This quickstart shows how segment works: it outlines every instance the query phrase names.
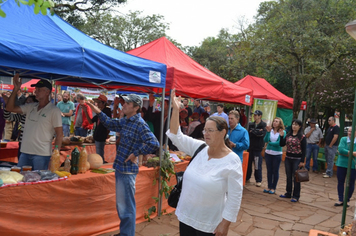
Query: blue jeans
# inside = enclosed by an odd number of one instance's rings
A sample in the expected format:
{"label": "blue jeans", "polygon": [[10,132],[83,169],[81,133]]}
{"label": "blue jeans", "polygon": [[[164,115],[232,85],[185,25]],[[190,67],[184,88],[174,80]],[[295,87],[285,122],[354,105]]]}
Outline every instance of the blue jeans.
{"label": "blue jeans", "polygon": [[135,192],[135,188],[136,174],[123,174],[116,170],[115,172],[116,184],[116,206],[119,218],[120,218],[120,236],[135,236],[136,213]]}
{"label": "blue jeans", "polygon": [[278,155],[271,155],[267,153],[265,153],[265,159],[267,171],[267,173],[268,189],[272,189],[275,190],[279,179],[279,169],[282,158],[282,154]]}
{"label": "blue jeans", "polygon": [[333,170],[334,162],[335,155],[337,151],[337,146],[333,145],[331,149],[327,144],[324,149],[325,153],[325,158],[327,165],[326,174],[330,176],[330,178],[333,174]]}
{"label": "blue jeans", "polygon": [[[337,167],[337,172],[338,186],[337,184],[338,195],[339,201],[342,202],[344,201],[344,187],[346,179],[347,169],[348,168],[341,167]],[[356,171],[355,169],[351,169],[351,172],[349,182],[348,202],[349,202],[353,194],[355,186]]]}
{"label": "blue jeans", "polygon": [[48,166],[51,156],[44,156],[21,153],[19,161],[17,166],[21,167],[24,166],[32,166],[32,170],[47,170],[48,168]]}
{"label": "blue jeans", "polygon": [[[296,182],[295,177],[294,178],[296,169],[297,170],[301,159],[293,159],[286,157],[285,162],[285,169],[287,180],[286,191],[285,195],[288,197],[292,197],[298,200],[299,200],[300,196],[301,185],[300,182]],[[294,189],[293,186],[293,182],[294,184]]]}
{"label": "blue jeans", "polygon": [[63,131],[64,137],[69,137],[70,135],[70,125],[66,124],[62,124]]}
{"label": "blue jeans", "polygon": [[102,142],[95,141],[96,151],[96,153],[100,155],[102,158],[104,163],[105,160],[104,159],[104,152],[105,142],[106,141]]}
{"label": "blue jeans", "polygon": [[21,146],[22,142],[23,141],[19,142],[18,155],[18,161],[19,163],[21,152]]}
{"label": "blue jeans", "polygon": [[75,127],[74,134],[75,132],[75,136],[87,137],[88,131],[88,129],[86,129],[79,127]]}
{"label": "blue jeans", "polygon": [[246,176],[246,180],[248,180],[251,178],[252,172],[252,163],[254,163],[255,169],[254,173],[255,181],[258,182],[262,182],[262,160],[261,151],[257,151],[249,150],[249,158],[247,171]]}
{"label": "blue jeans", "polygon": [[315,171],[319,170],[318,169],[317,158],[318,158],[319,146],[316,144],[307,144],[306,161],[306,163],[305,168],[309,170],[310,170],[310,163],[311,155],[313,155],[313,166],[312,170]]}

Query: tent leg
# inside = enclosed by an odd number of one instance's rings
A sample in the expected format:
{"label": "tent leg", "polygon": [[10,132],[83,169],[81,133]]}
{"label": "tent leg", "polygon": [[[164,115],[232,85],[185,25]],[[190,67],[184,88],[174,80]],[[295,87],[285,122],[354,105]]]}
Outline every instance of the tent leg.
{"label": "tent leg", "polygon": [[[164,123],[164,104],[165,106],[164,100],[163,101],[161,107],[161,124],[160,141],[159,154],[160,164],[161,167],[161,164],[164,153],[163,152],[163,141]],[[159,196],[158,205],[157,214],[159,218],[161,216],[162,206],[162,195],[161,197],[159,193],[158,198]],[[160,192],[161,188],[161,170],[159,167],[159,171],[158,188],[158,192]],[[163,88],[162,93],[162,100],[165,96],[165,88]]]}

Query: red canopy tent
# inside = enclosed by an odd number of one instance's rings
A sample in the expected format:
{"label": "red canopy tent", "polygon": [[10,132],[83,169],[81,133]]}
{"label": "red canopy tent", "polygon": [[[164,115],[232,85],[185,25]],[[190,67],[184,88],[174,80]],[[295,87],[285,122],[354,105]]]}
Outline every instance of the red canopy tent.
{"label": "red canopy tent", "polygon": [[193,60],[179,49],[165,37],[163,37],[128,52],[127,53],[140,57],[162,63],[167,65],[166,88],[168,90],[175,88],[178,94],[187,97],[197,98],[224,102],[237,103],[247,105],[251,105],[250,98],[252,94],[251,90],[236,85],[220,77]]}
{"label": "red canopy tent", "polygon": [[[238,103],[250,106],[252,93],[251,89],[238,86],[220,77],[193,60],[179,49],[165,37],[163,37],[142,46],[127,52],[129,54],[150,60],[162,63],[167,65],[166,86],[167,93],[174,88],[176,89],[176,94],[181,95],[185,97],[189,97],[222,102]],[[150,92],[161,93],[162,89],[158,88],[136,87],[131,85],[129,86],[122,85],[116,86],[107,86],[102,83],[99,87],[106,89],[112,89],[150,93]],[[57,81],[56,84],[77,87],[83,86],[83,83]],[[95,84],[86,84],[87,87],[97,87]]]}
{"label": "red canopy tent", "polygon": [[[31,93],[35,90],[35,87],[31,87],[32,84],[36,84],[39,80],[40,79],[31,79],[31,80],[21,85],[21,89]],[[55,90],[53,86],[52,91],[53,93]]]}
{"label": "red canopy tent", "polygon": [[[278,107],[281,108],[293,109],[293,98],[287,96],[282,93],[275,88],[268,82],[265,79],[256,77],[249,75],[248,75],[234,84],[247,88],[252,89],[253,93],[253,98],[266,99],[274,100],[278,100]],[[308,104],[304,101],[303,101],[300,109],[302,110],[306,110],[306,105]]]}

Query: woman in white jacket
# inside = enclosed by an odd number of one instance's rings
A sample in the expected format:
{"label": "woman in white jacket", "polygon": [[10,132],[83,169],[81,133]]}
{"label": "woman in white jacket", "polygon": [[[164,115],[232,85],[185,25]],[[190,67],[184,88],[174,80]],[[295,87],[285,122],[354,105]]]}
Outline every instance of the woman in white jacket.
{"label": "woman in white jacket", "polygon": [[[207,235],[226,236],[231,222],[235,222],[240,208],[243,188],[243,177],[241,159],[230,149],[227,135],[228,127],[226,121],[220,117],[209,117],[206,122],[203,132],[207,146],[197,154],[184,173],[182,190],[178,204],[175,212],[180,223],[180,236],[203,235]],[[173,107],[170,129],[166,133],[173,143],[180,150],[192,156],[204,141],[194,139],[183,134],[179,127],[179,107],[181,99],[175,98],[175,91],[173,90],[171,95]]]}

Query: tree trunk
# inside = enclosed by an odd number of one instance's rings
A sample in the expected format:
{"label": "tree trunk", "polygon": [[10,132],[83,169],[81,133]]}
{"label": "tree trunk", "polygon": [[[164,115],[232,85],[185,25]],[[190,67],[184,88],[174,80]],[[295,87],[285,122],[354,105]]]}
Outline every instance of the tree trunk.
{"label": "tree trunk", "polygon": [[293,119],[297,119],[300,111],[301,103],[301,95],[299,89],[298,83],[298,79],[297,75],[294,74],[296,73],[293,73],[292,78],[293,96]]}

